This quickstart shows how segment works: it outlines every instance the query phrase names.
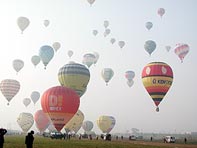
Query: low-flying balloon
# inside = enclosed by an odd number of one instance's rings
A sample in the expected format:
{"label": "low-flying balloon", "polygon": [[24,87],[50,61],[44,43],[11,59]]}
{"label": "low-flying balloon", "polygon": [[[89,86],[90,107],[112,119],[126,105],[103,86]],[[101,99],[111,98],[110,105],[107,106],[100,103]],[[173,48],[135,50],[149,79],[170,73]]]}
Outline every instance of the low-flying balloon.
{"label": "low-flying balloon", "polygon": [[68,121],[74,116],[77,111],[80,104],[80,100],[79,97],[75,91],[69,88],[62,86],[56,86],[48,89],[43,93],[41,100],[41,105],[43,110],[50,118],[53,124],[58,131],[62,131],[61,130]]}
{"label": "low-flying balloon", "polygon": [[47,129],[50,123],[50,119],[49,118],[43,111],[44,110],[37,110],[34,115],[34,119],[36,124],[37,129],[42,133]]}
{"label": "low-flying balloon", "polygon": [[125,46],[125,42],[123,41],[118,41],[118,44],[120,48],[123,48]]}
{"label": "low-flying balloon", "polygon": [[56,52],[60,49],[61,45],[59,42],[54,42],[52,46],[55,50]]}
{"label": "low-flying balloon", "polygon": [[100,116],[97,120],[97,125],[99,128],[103,133],[108,133],[114,128],[116,121],[114,117],[113,116],[109,116],[103,115],[104,116]]}
{"label": "low-flying balloon", "polygon": [[174,49],[175,54],[178,56],[181,61],[182,64],[183,60],[188,53],[190,48],[189,49],[189,45],[182,43],[180,43],[176,45]]}
{"label": "low-flying balloon", "polygon": [[31,99],[29,98],[25,98],[23,99],[23,103],[26,107],[31,103]]}
{"label": "low-flying balloon", "polygon": [[24,62],[23,61],[19,59],[15,59],[14,61],[13,59],[12,65],[14,69],[17,73],[24,67]]}
{"label": "low-flying balloon", "polygon": [[46,70],[46,67],[53,57],[54,55],[54,51],[52,47],[47,45],[45,45],[41,47],[39,51],[39,55],[41,59],[41,60],[45,67],[44,67]]}
{"label": "low-flying balloon", "polygon": [[37,101],[38,101],[40,97],[40,93],[38,91],[34,91],[32,92],[30,97],[34,104],[35,105]]}
{"label": "low-flying balloon", "polygon": [[107,86],[109,81],[110,81],[114,74],[114,71],[110,68],[103,68],[102,72],[101,73],[102,78],[103,78],[106,83]]}
{"label": "low-flying balloon", "polygon": [[116,38],[111,38],[110,40],[111,44],[114,44],[116,40],[114,39]]}
{"label": "low-flying balloon", "polygon": [[7,100],[8,102],[8,106],[9,104],[9,103],[12,99],[18,92],[20,88],[20,84],[17,80],[11,79],[5,79],[1,81],[0,86],[0,90],[4,96]]}
{"label": "low-flying balloon", "polygon": [[19,17],[17,20],[17,24],[21,31],[22,34],[24,30],[29,26],[30,22],[28,18],[26,17]]}
{"label": "low-flying balloon", "polygon": [[36,55],[32,56],[31,60],[32,64],[36,67],[40,62],[41,58],[40,60],[40,56]]}
{"label": "low-flying balloon", "polygon": [[156,48],[156,43],[154,42],[155,41],[149,40],[145,42],[144,46],[145,50],[149,53],[150,56],[152,53]]}
{"label": "low-flying balloon", "polygon": [[45,27],[48,27],[50,23],[50,21],[48,20],[44,20],[43,24],[44,24]]}
{"label": "low-flying balloon", "polygon": [[162,18],[162,17],[165,13],[165,9],[163,8],[159,8],[157,12],[160,17]]}
{"label": "low-flying balloon", "polygon": [[153,23],[151,22],[146,22],[146,24],[145,25],[148,30],[149,30],[153,27]]}
{"label": "low-flying balloon", "polygon": [[84,94],[87,88],[88,82],[89,84],[90,77],[90,73],[88,68],[86,68],[86,66],[81,64],[72,62],[73,63],[69,63],[60,68],[58,74],[58,79],[61,85],[72,89],[75,90],[80,97]]}
{"label": "low-flying balloon", "polygon": [[97,30],[93,30],[92,32],[95,37],[98,33],[98,31]]}
{"label": "low-flying balloon", "polygon": [[166,94],[171,86],[173,81],[173,72],[170,66],[167,64],[163,62],[151,62],[144,67],[142,71],[142,81],[145,88],[151,97],[154,102],[155,106],[156,104],[156,109],[157,113],[159,111],[159,107],[158,107],[160,103],[163,99]]}
{"label": "low-flying balloon", "polygon": [[20,127],[23,131],[24,132],[28,132],[29,130],[32,126],[34,122],[34,119],[32,114],[31,113],[27,113],[23,112],[24,113],[20,113],[18,119],[17,117],[17,122]]}

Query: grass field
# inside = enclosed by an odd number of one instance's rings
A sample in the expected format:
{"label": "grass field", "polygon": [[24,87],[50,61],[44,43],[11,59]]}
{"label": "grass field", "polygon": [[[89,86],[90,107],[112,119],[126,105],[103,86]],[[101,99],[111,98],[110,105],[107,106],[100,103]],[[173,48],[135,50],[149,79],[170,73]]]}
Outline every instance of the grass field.
{"label": "grass field", "polygon": [[[196,147],[197,148],[197,145],[185,144],[165,144],[161,142],[138,141],[124,141],[118,140],[120,141],[114,140],[110,141],[96,140],[87,140],[89,139],[83,140],[74,139],[68,140],[53,140],[49,138],[45,138],[40,136],[35,136],[35,139],[33,148],[194,148]],[[25,143],[24,145],[25,137],[26,136],[5,136],[5,139],[4,148],[26,148]]]}

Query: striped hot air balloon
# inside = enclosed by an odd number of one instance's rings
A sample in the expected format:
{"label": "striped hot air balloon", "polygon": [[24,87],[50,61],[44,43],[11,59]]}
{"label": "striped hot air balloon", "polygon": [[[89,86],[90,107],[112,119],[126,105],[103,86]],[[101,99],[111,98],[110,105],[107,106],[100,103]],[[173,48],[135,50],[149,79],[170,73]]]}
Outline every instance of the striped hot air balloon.
{"label": "striped hot air balloon", "polygon": [[163,99],[166,94],[171,86],[173,81],[173,72],[170,66],[167,64],[163,62],[153,62],[148,64],[143,68],[142,75],[142,81],[145,88],[151,97],[155,104],[157,108],[156,111],[159,111],[159,107],[158,107],[160,103]]}
{"label": "striped hot air balloon", "polygon": [[90,79],[90,73],[88,69],[84,65],[73,62],[69,62],[71,63],[65,65],[59,69],[58,75],[58,79],[61,85],[72,89],[75,90],[80,97],[84,94],[87,88],[88,83]]}
{"label": "striped hot air balloon", "polygon": [[0,86],[0,90],[4,96],[7,100],[8,102],[8,106],[9,104],[9,103],[12,99],[18,92],[20,88],[20,84],[17,80],[11,79],[5,79],[1,81]]}
{"label": "striped hot air balloon", "polygon": [[182,64],[183,60],[188,53],[189,51],[189,46],[186,44],[180,43],[176,45],[174,49],[175,54],[180,58]]}

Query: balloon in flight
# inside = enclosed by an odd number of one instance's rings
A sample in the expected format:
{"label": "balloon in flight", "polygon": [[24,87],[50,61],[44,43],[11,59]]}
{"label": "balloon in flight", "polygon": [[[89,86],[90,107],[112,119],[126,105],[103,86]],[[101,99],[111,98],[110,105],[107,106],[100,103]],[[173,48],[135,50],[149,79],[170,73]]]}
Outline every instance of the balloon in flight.
{"label": "balloon in flight", "polygon": [[24,30],[29,26],[30,22],[28,18],[26,17],[18,17],[17,22],[17,24],[21,31],[21,34],[23,34]]}
{"label": "balloon in flight", "polygon": [[118,44],[120,48],[123,48],[125,46],[125,42],[123,41],[118,41]]}
{"label": "balloon in flight", "polygon": [[145,88],[151,97],[154,102],[154,104],[156,105],[156,109],[157,113],[159,111],[159,107],[158,107],[161,102],[171,86],[173,81],[173,72],[170,66],[167,64],[163,62],[152,62],[148,64],[143,68],[141,78],[142,76],[142,81]]}
{"label": "balloon in flight", "polygon": [[48,20],[44,20],[43,24],[44,24],[45,27],[48,27],[50,23],[50,21]]}
{"label": "balloon in flight", "polygon": [[148,30],[149,30],[153,27],[153,23],[151,22],[146,22],[146,24],[145,25]]}
{"label": "balloon in flight", "polygon": [[0,90],[8,102],[8,106],[9,104],[9,103],[18,92],[20,89],[20,84],[17,80],[11,79],[5,79],[1,81],[0,86]]}
{"label": "balloon in flight", "polygon": [[56,52],[60,49],[61,45],[59,42],[54,42],[53,45],[52,45]]}
{"label": "balloon in flight", "polygon": [[95,37],[98,33],[98,31],[97,30],[93,30],[92,32]]}
{"label": "balloon in flight", "polygon": [[67,54],[69,57],[70,59],[72,57],[73,53],[73,51],[72,50],[68,50]]}
{"label": "balloon in flight", "polygon": [[160,17],[162,18],[162,17],[165,13],[165,9],[163,8],[159,8],[157,12]]}
{"label": "balloon in flight", "polygon": [[108,27],[106,30],[105,28],[104,37],[105,37],[109,35],[111,31]]}
{"label": "balloon in flight", "polygon": [[23,61],[19,59],[15,59],[14,61],[13,59],[12,65],[14,69],[17,73],[24,67],[24,62]]}
{"label": "balloon in flight", "polygon": [[101,74],[102,77],[106,83],[107,86],[109,81],[110,81],[114,74],[114,71],[110,68],[103,68]]}
{"label": "balloon in flight", "polygon": [[116,40],[114,39],[116,38],[111,38],[110,40],[111,44],[114,44]]}
{"label": "balloon in flight", "polygon": [[38,91],[34,91],[32,92],[30,97],[34,104],[35,105],[37,101],[38,101],[40,97],[40,93]]}
{"label": "balloon in flight", "polygon": [[44,67],[46,70],[46,67],[49,63],[53,57],[54,55],[54,51],[52,47],[47,45],[45,45],[41,47],[39,51],[39,55],[41,59],[41,60],[45,67]]}
{"label": "balloon in flight", "polygon": [[105,20],[103,24],[106,29],[109,25],[109,21]]}
{"label": "balloon in flight", "polygon": [[92,53],[86,53],[83,57],[83,61],[81,62],[89,68],[93,63],[94,65],[94,63],[96,60],[96,58],[94,54]]}
{"label": "balloon in flight", "polygon": [[150,56],[152,53],[156,48],[156,43],[154,41],[150,40],[149,40],[145,42],[144,47],[146,51],[147,51]]}
{"label": "balloon in flight", "polygon": [[72,62],[70,63],[69,63],[60,68],[58,74],[58,79],[61,85],[72,89],[75,90],[80,97],[84,94],[87,88],[88,82],[89,84],[90,77],[90,73],[88,68],[85,67],[87,66],[78,63]]}
{"label": "balloon in flight", "polygon": [[33,55],[31,59],[32,64],[36,67],[40,62],[41,58],[40,60],[40,56],[36,55]]}
{"label": "balloon in flight", "polygon": [[26,107],[31,103],[31,99],[29,98],[25,98],[23,99],[23,103]]}
{"label": "balloon in flight", "polygon": [[182,43],[180,43],[176,45],[174,49],[175,54],[178,56],[181,61],[181,63],[182,63],[185,57],[188,53],[190,48],[189,49],[189,45]]}
{"label": "balloon in flight", "polygon": [[91,7],[92,5],[95,1],[96,0],[94,0],[87,0],[90,5]]}

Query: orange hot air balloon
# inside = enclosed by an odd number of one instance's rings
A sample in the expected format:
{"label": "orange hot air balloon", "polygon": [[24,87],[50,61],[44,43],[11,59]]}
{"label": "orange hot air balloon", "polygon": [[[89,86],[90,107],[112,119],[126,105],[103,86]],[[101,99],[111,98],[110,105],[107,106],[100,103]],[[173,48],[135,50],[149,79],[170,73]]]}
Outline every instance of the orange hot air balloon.
{"label": "orange hot air balloon", "polygon": [[47,129],[50,123],[50,119],[49,118],[43,111],[44,110],[39,110],[34,114],[34,118],[36,125],[37,129],[42,133],[43,132]]}
{"label": "orange hot air balloon", "polygon": [[79,97],[75,91],[69,88],[61,86],[56,86],[51,88],[50,88],[43,93],[41,100],[41,105],[44,112],[50,117],[53,124],[58,131],[62,131],[61,130],[68,121],[74,116],[77,111],[79,107],[80,102],[80,98]]}
{"label": "orange hot air balloon", "polygon": [[145,88],[153,100],[157,108],[156,111],[159,111],[159,107],[158,107],[160,103],[163,99],[166,94],[171,86],[173,81],[173,72],[171,68],[168,64],[161,62],[153,62],[148,64],[143,68],[142,75],[142,81]]}

